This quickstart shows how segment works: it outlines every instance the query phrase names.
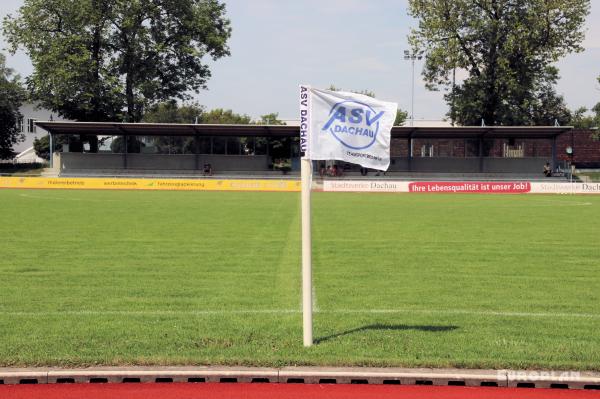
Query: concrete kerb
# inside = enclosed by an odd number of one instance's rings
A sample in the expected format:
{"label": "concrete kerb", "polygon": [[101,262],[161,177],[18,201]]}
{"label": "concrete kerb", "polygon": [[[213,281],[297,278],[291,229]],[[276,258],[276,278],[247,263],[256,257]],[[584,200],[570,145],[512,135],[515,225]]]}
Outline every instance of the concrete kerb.
{"label": "concrete kerb", "polygon": [[536,371],[506,370],[508,387],[552,388],[575,389],[593,389],[600,390],[600,373],[564,371]]}
{"label": "concrete kerb", "polygon": [[147,383],[156,382],[160,383],[173,382],[239,382],[243,383],[262,382],[278,383],[278,370],[265,368],[237,368],[195,367],[163,367],[159,368],[141,367],[133,367],[131,368],[101,368],[69,370],[65,369],[54,369],[48,371],[48,383],[73,382],[80,383],[95,382],[120,383],[134,382]]}
{"label": "concrete kerb", "polygon": [[315,367],[254,368],[248,367],[98,367],[82,369],[34,368],[0,368],[0,384],[93,383],[159,383],[180,382],[203,383],[293,383],[316,384],[390,384],[405,385],[468,386],[473,387],[482,386],[533,388],[592,389],[600,389],[600,373],[563,371],[539,371],[489,370],[409,368],[337,368]]}
{"label": "concrete kerb", "polygon": [[26,369],[14,368],[12,369],[0,369],[0,381],[4,384],[36,384],[38,383],[43,384],[48,383],[48,371],[41,369]]}
{"label": "concrete kerb", "polygon": [[494,370],[470,370],[448,369],[424,369],[388,368],[327,368],[294,367],[280,369],[279,378],[281,383],[298,382],[302,379],[304,383],[316,384],[321,383],[356,384],[389,384],[412,385],[436,385],[440,386],[449,385],[480,386],[482,382],[486,385],[503,387],[507,386],[506,374],[499,374]]}

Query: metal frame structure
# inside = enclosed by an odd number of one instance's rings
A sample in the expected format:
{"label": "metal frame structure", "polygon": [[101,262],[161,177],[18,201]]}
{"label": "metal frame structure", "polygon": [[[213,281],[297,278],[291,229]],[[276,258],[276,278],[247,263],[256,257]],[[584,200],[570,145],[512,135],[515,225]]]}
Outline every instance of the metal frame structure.
{"label": "metal frame structure", "polygon": [[[272,138],[293,137],[299,137],[300,131],[299,126],[276,125],[228,125],[204,124],[138,123],[87,122],[36,121],[36,124],[49,132],[50,136],[51,153],[53,153],[54,136],[59,135],[138,136],[183,136],[262,137]],[[559,135],[571,131],[574,127],[566,126],[529,126],[441,127],[427,127],[397,126],[392,128],[391,137],[397,139],[406,139],[409,150],[409,163],[413,157],[413,141],[417,139],[479,139],[479,158],[483,163],[483,142],[487,139],[546,139],[551,140],[551,148],[552,170],[557,167],[557,151],[556,140]]]}

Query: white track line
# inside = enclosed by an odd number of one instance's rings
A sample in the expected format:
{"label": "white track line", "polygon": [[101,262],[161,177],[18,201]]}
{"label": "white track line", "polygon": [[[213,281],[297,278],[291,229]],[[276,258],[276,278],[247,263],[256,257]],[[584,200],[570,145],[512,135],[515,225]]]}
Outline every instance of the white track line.
{"label": "white track line", "polygon": [[[0,311],[0,315],[13,316],[54,316],[63,315],[86,316],[123,315],[138,316],[174,316],[183,315],[194,316],[227,315],[282,314],[300,314],[302,310],[294,309],[257,309],[253,310],[191,310],[139,311],[115,310],[97,311],[93,310],[49,311],[45,312],[41,311],[35,312]],[[438,310],[432,309],[351,309],[341,310],[315,310],[315,313],[326,314],[428,314],[451,315],[469,315],[503,317],[561,318],[579,318],[600,319],[600,314],[586,313],[561,313],[539,312],[513,312],[491,311],[475,311],[459,309],[442,309]]]}

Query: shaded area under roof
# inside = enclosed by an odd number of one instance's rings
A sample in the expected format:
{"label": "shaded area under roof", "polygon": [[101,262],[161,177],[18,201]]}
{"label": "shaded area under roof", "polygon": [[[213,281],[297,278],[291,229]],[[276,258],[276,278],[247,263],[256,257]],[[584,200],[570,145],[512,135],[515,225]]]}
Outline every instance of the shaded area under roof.
{"label": "shaded area under roof", "polygon": [[[268,137],[298,137],[301,129],[297,126],[263,125],[184,124],[156,123],[123,123],[101,122],[70,122],[38,121],[34,123],[52,134],[75,134],[116,136],[121,135],[160,136],[241,136]],[[413,127],[401,126],[392,128],[392,138],[438,138],[553,138],[565,132],[572,130],[572,126],[512,126],[490,127]]]}

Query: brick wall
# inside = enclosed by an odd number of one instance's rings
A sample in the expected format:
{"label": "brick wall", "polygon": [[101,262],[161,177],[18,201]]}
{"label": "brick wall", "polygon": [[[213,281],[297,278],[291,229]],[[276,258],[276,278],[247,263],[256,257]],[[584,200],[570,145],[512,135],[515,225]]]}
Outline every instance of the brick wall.
{"label": "brick wall", "polygon": [[576,165],[586,167],[600,167],[600,140],[594,140],[592,137],[593,131],[576,129],[571,132],[565,133],[558,137],[557,144],[557,152],[559,160],[570,160],[566,152],[566,148],[570,146],[573,148],[573,161]]}
{"label": "brick wall", "polygon": [[[600,167],[600,141],[592,138],[593,131],[577,129],[561,135],[557,138],[557,160],[570,160],[566,153],[566,147],[572,146],[574,155],[573,162],[577,165],[587,167]],[[422,145],[434,145],[433,157],[446,157],[463,158],[467,156],[477,156],[477,140],[453,139],[414,139],[413,144],[413,157],[420,157]],[[484,154],[489,157],[503,157],[503,148],[505,143],[517,147],[522,145],[524,150],[524,157],[546,157],[550,162],[552,151],[552,143],[550,139],[516,139],[510,142],[506,139],[496,139],[492,140],[485,140],[484,147]],[[391,146],[391,157],[408,157],[409,149],[407,139],[392,139]]]}

